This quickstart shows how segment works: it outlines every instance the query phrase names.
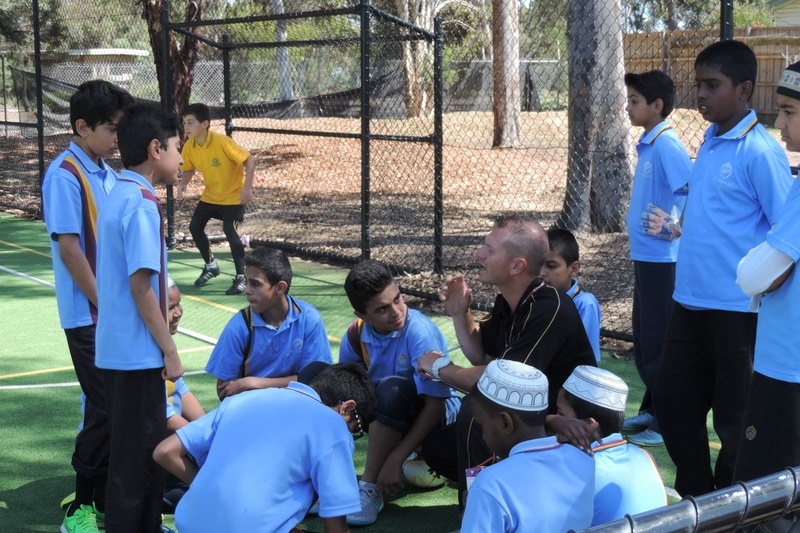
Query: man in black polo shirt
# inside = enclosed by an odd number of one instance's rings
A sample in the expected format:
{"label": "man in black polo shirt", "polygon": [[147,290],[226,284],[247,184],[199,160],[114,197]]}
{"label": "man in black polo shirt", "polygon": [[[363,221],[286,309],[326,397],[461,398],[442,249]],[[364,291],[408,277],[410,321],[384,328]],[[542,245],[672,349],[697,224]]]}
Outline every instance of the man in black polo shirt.
{"label": "man in black polo shirt", "polygon": [[[471,391],[487,365],[492,359],[504,358],[522,362],[535,367],[546,375],[550,384],[550,409],[555,413],[557,393],[574,368],[580,365],[596,366],[595,359],[579,315],[570,297],[545,284],[538,275],[549,253],[548,237],[539,223],[524,215],[499,216],[475,255],[481,266],[478,279],[482,283],[495,286],[499,292],[490,315],[485,321],[475,322],[470,311],[471,293],[462,274],[448,277],[441,295],[446,311],[451,315],[458,340],[472,367],[460,367],[438,352],[428,352],[419,361],[418,370],[463,391]],[[483,440],[480,427],[474,422],[468,393],[450,434],[451,440],[423,450],[427,463],[441,474],[458,482],[462,498],[466,488],[465,469],[479,464],[493,456]],[[452,449],[458,449],[457,458],[452,457]]]}

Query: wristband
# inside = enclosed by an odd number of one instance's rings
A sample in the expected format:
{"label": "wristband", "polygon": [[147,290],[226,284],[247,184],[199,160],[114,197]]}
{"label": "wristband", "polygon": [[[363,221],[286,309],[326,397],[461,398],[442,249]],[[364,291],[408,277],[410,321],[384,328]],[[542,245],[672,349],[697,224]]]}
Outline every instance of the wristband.
{"label": "wristband", "polygon": [[435,379],[440,380],[442,379],[439,374],[441,369],[453,363],[448,356],[442,356],[435,360],[431,366],[431,373]]}

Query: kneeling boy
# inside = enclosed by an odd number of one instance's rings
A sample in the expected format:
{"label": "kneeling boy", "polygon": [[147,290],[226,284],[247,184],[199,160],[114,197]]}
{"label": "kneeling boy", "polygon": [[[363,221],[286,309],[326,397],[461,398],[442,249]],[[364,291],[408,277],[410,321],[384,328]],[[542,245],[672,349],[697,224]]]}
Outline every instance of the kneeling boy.
{"label": "kneeling boy", "polygon": [[591,525],[595,477],[594,459],[570,444],[560,444],[555,437],[547,437],[544,425],[548,410],[548,380],[542,372],[526,364],[510,360],[498,359],[489,363],[485,371],[472,390],[472,405],[475,421],[481,425],[485,442],[501,461],[480,471],[469,489],[461,533],[512,532],[561,533],[568,530],[585,528]]}
{"label": "kneeling boy", "polygon": [[352,433],[358,432],[375,417],[375,392],[366,374],[357,365],[333,365],[318,374],[309,386],[294,381],[287,387],[250,391],[225,399],[219,408],[182,428],[159,444],[154,453],[155,461],[191,486],[178,505],[175,516],[176,526],[183,533],[218,531],[249,533],[290,531],[302,521],[316,493],[320,495],[320,512],[327,532],[344,533],[348,531],[344,516],[361,508],[352,457],[355,447]]}

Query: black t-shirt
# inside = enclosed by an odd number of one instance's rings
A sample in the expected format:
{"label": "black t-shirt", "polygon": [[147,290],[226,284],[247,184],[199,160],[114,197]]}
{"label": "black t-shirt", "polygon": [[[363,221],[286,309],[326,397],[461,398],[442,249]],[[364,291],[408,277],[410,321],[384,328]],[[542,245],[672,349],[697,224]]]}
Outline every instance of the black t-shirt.
{"label": "black t-shirt", "polygon": [[479,324],[484,352],[492,358],[502,358],[526,363],[542,371],[549,380],[549,411],[555,412],[557,395],[563,384],[576,366],[583,365],[597,366],[595,358],[579,314],[571,298],[564,293],[544,284],[538,277],[527,289],[525,295],[513,313],[503,295],[498,295],[489,318]]}

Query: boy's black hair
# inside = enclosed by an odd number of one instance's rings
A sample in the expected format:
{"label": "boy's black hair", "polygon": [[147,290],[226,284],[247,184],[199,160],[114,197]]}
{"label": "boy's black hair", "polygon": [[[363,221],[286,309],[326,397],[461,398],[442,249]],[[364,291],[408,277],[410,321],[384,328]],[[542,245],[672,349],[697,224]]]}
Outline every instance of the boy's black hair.
{"label": "boy's black hair", "polygon": [[503,411],[516,414],[524,425],[531,427],[544,426],[548,410],[546,409],[539,411],[516,410],[498,404],[485,396],[481,391],[476,382],[471,391],[471,395],[472,401],[478,403],[489,413],[493,415],[498,415]]}
{"label": "boy's black hair", "polygon": [[621,432],[624,419],[624,412],[620,411],[615,411],[587,401],[574,395],[567,390],[564,390],[565,396],[569,404],[575,412],[577,417],[581,419],[592,418],[596,420],[600,426],[600,432],[603,437],[607,436],[613,433],[617,433]]}
{"label": "boy's black hair", "polygon": [[271,285],[274,285],[281,281],[287,282],[287,292],[291,285],[293,273],[289,260],[282,250],[272,248],[260,247],[253,250],[246,255],[244,259],[245,265],[257,268],[263,273]]}
{"label": "boy's black hair", "polygon": [[120,156],[124,167],[129,168],[145,162],[148,158],[148,146],[153,139],[157,139],[163,149],[167,149],[169,138],[180,136],[180,124],[176,116],[149,105],[135,105],[130,107],[118,124],[117,133]]}
{"label": "boy's black hair", "polygon": [[310,385],[319,395],[323,404],[327,406],[333,406],[351,399],[356,401],[356,409],[365,430],[376,417],[376,406],[377,402],[373,385],[365,369],[357,363],[339,363],[327,367],[314,377]]}
{"label": "boy's black hair", "polygon": [[364,260],[353,267],[348,274],[345,281],[344,286],[345,291],[353,309],[361,313],[365,313],[367,304],[371,299],[385,290],[394,280],[391,272],[388,266],[380,261],[370,260]]}
{"label": "boy's black hair", "polygon": [[533,217],[522,214],[510,214],[506,215],[499,215],[494,222],[494,227],[501,228],[507,228],[511,233],[511,237],[505,241],[504,246],[509,255],[513,257],[524,257],[527,262],[527,272],[534,276],[538,276],[548,255],[548,249],[543,235],[539,235],[542,226]]}
{"label": "boy's black hair", "polygon": [[114,115],[120,111],[126,112],[135,103],[133,97],[124,89],[108,82],[103,80],[92,80],[82,83],[70,98],[70,123],[74,134],[78,135],[76,122],[82,118],[93,131],[100,124],[112,122]]}
{"label": "boy's black hair", "polygon": [[674,105],[676,89],[672,79],[664,72],[657,70],[651,70],[641,73],[626,73],[624,77],[624,82],[626,86],[635,90],[643,96],[648,104],[652,104],[656,99],[661,99],[663,103],[661,114],[662,119],[668,117],[674,109]]}
{"label": "boy's black hair", "polygon": [[757,75],[757,59],[752,49],[747,45],[741,42],[733,40],[714,42],[699,53],[695,61],[695,67],[700,66],[717,67],[722,74],[731,79],[734,85],[738,85],[749,80],[755,86]]}
{"label": "boy's black hair", "polygon": [[558,252],[565,261],[568,266],[579,260],[579,246],[573,233],[568,230],[560,228],[549,228],[547,232],[550,250]]}
{"label": "boy's black hair", "polygon": [[195,117],[198,122],[210,121],[210,110],[208,106],[204,104],[200,103],[195,103],[187,106],[184,110],[181,116],[184,117],[191,115]]}

